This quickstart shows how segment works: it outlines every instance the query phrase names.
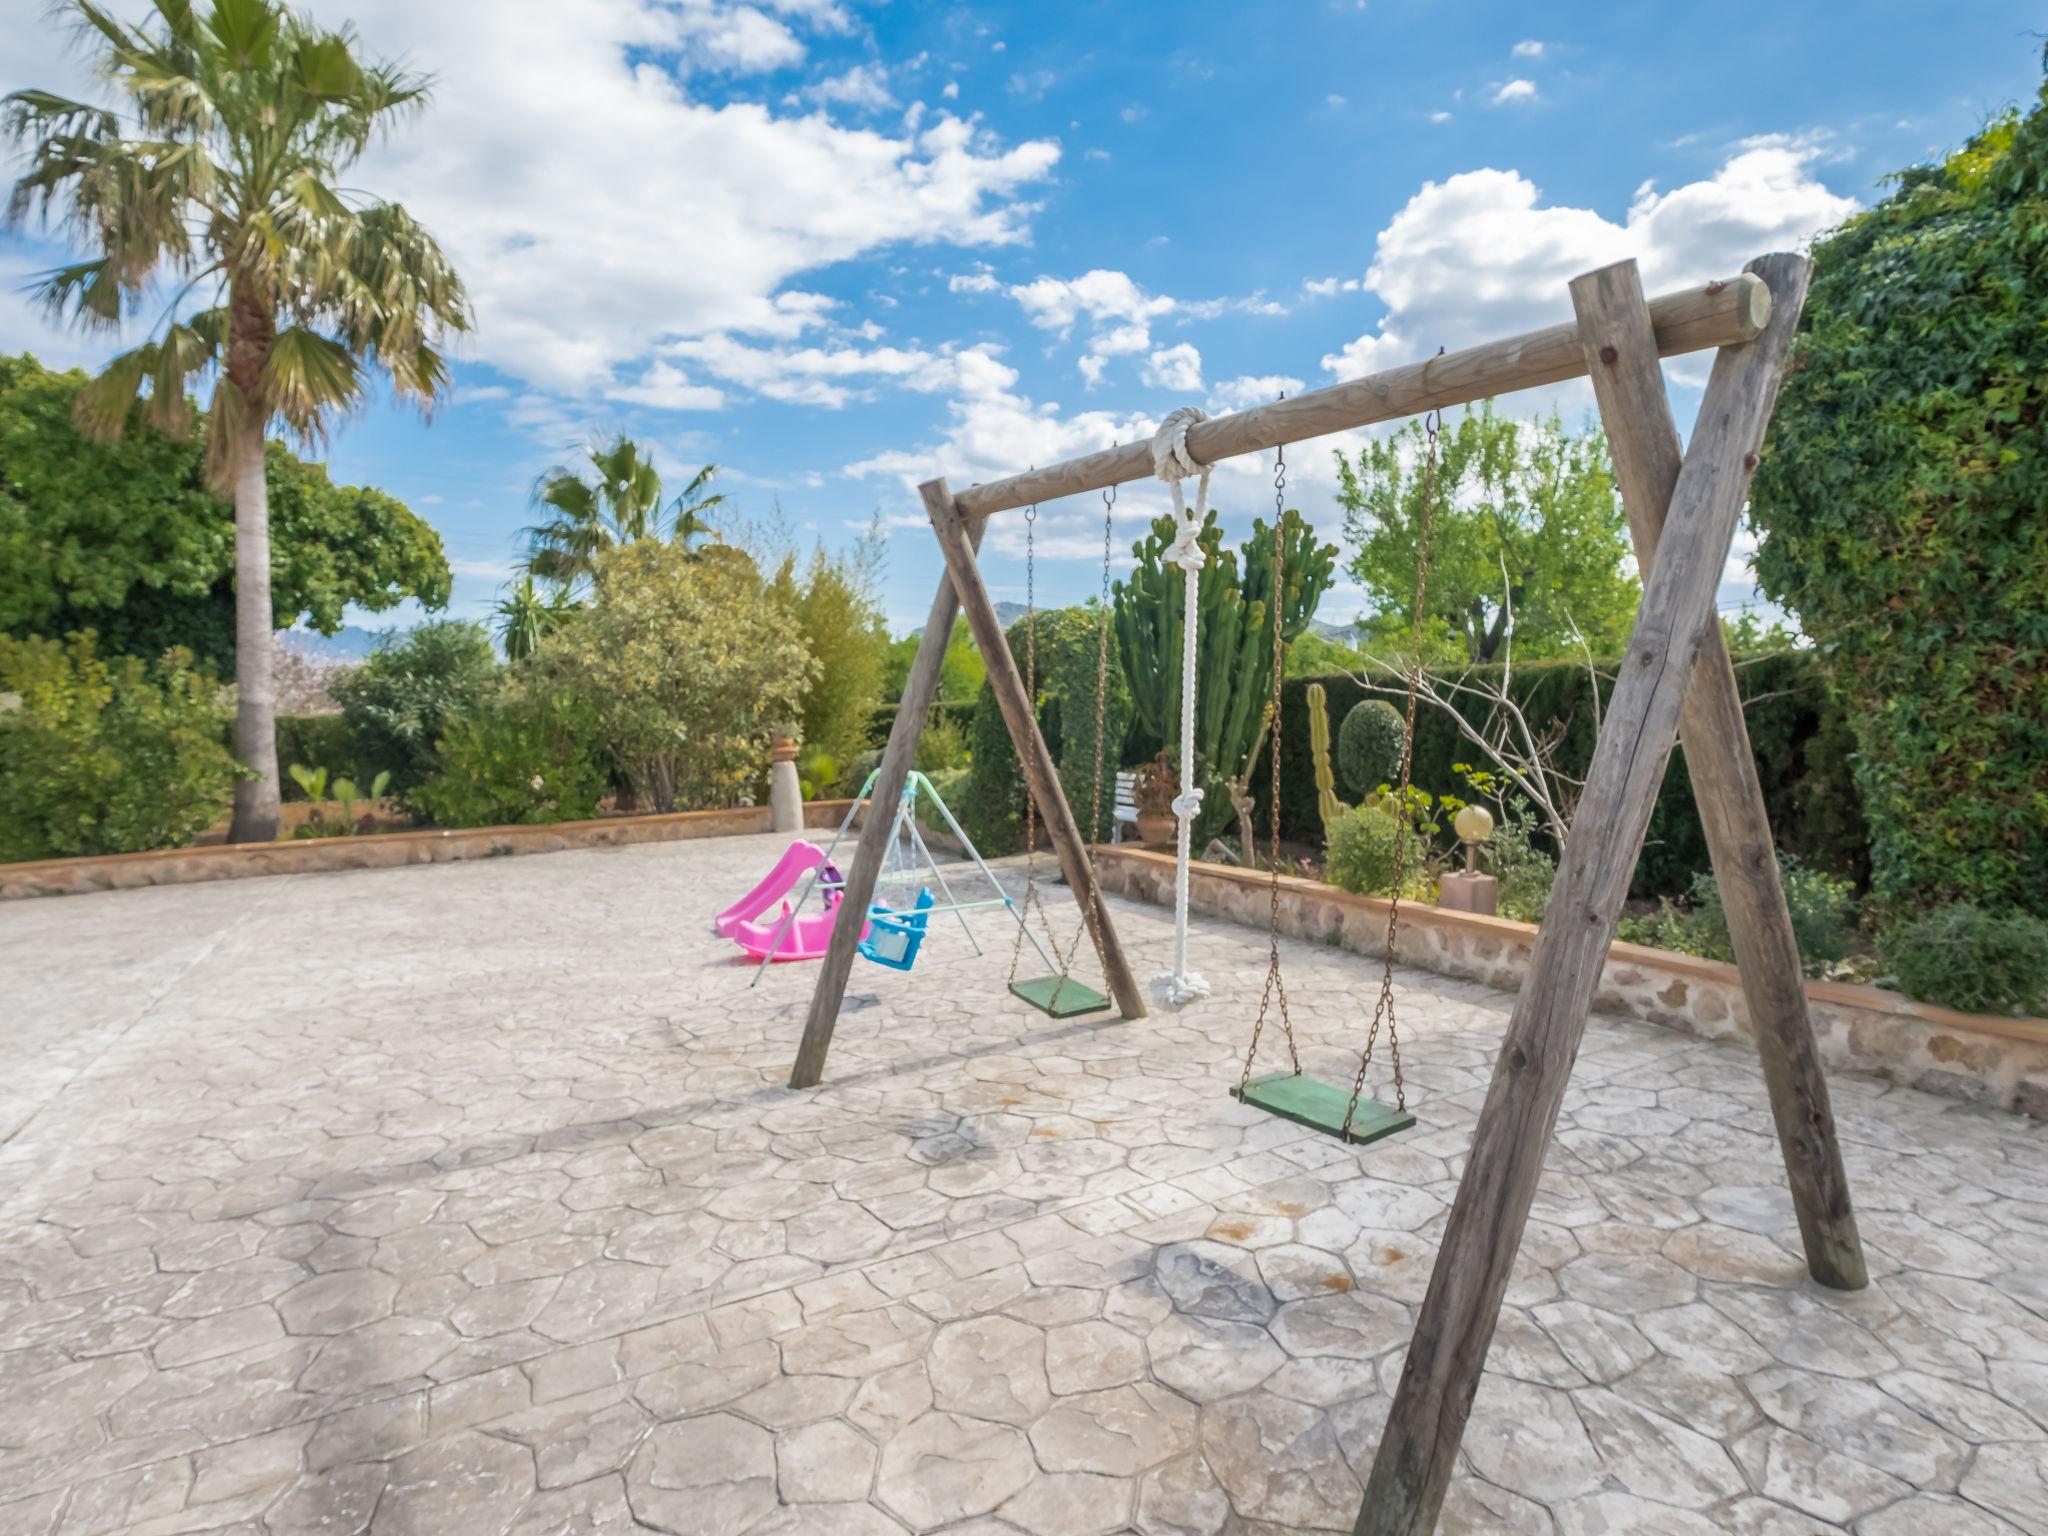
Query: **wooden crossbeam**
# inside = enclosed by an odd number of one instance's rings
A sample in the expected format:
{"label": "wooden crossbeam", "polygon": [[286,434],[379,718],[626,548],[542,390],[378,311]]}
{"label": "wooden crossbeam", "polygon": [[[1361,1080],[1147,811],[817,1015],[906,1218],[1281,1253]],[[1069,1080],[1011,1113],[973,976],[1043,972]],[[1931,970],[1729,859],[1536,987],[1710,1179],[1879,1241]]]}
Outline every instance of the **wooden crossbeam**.
{"label": "wooden crossbeam", "polygon": [[[1706,630],[1680,717],[1679,738],[1724,906],[1811,1276],[1836,1289],[1862,1289],[1868,1276],[1803,982],[1801,962],[1733,664],[1718,622]],[[1651,571],[1683,460],[1635,262],[1628,261],[1581,276],[1570,283],[1581,338],[1641,569]]]}
{"label": "wooden crossbeam", "polygon": [[[1197,423],[1187,435],[1188,450],[1204,465],[1363,426],[1579,377],[1587,372],[1576,323],[1566,322]],[[1749,273],[1662,296],[1649,302],[1658,351],[1669,356],[1746,342],[1760,333],[1769,318],[1771,297],[1766,285]],[[960,491],[955,499],[961,515],[969,520],[1152,476],[1152,445],[1146,439]]]}
{"label": "wooden crossbeam", "polygon": [[1355,1536],[1427,1536],[1436,1526],[1599,978],[1676,736],[1688,686],[1715,615],[1714,597],[1753,473],[1805,294],[1810,264],[1800,255],[1772,255],[1749,264],[1772,292],[1770,320],[1754,341],[1719,350],[1626,653],[1606,714],[1549,903],[1497,1062],[1354,1528]]}

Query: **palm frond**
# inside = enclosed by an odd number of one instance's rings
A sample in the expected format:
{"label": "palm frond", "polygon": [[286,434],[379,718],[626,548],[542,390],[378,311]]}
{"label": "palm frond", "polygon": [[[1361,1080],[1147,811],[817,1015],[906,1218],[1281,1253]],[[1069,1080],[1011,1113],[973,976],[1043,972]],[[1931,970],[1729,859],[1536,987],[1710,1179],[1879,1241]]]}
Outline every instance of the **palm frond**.
{"label": "palm frond", "polygon": [[119,438],[127,426],[143,382],[153,364],[153,347],[145,345],[117,355],[75,396],[74,419],[86,435],[106,440]]}
{"label": "palm frond", "polygon": [[352,408],[361,398],[360,365],[347,347],[304,327],[294,325],[277,332],[262,371],[263,404],[281,418],[291,430],[307,441],[316,441],[323,435],[325,420],[331,413]]}

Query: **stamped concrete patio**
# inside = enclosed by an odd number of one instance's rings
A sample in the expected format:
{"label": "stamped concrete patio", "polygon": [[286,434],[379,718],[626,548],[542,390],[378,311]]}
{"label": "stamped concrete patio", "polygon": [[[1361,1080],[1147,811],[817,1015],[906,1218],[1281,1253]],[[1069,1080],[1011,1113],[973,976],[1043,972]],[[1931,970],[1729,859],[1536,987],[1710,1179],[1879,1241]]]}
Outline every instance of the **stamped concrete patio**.
{"label": "stamped concrete patio", "polygon": [[[778,839],[753,838],[152,890],[0,905],[0,1532],[696,1532],[1209,1533],[1349,1529],[1508,1009],[1505,995],[1412,972],[1400,978],[1414,1132],[1359,1152],[1228,1100],[1264,966],[1262,934],[1204,923],[1196,951],[1218,997],[1179,1018],[1048,1020],[1005,995],[1002,915],[983,914],[984,960],[942,925],[911,976],[861,965],[821,1092],[783,1088],[813,971],[777,967],[755,991],[706,921],[773,859]],[[1598,1017],[1591,1024],[1442,1528],[1490,1532],[1908,1536],[2048,1531],[2048,1129],[1867,1080],[1838,1080],[1836,1099],[1876,1281],[1856,1296],[1806,1282],[1755,1063],[1742,1049]],[[1310,1070],[1347,1074],[1376,973],[1357,957],[1289,944],[1290,988]],[[1166,914],[1116,904],[1142,972],[1164,962]]]}

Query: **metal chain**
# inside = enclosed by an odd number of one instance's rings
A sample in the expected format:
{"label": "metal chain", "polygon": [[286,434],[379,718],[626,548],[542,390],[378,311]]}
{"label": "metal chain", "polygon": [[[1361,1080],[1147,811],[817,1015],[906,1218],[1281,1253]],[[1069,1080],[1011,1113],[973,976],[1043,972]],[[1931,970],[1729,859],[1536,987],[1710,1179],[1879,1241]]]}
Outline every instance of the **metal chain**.
{"label": "metal chain", "polygon": [[[1117,495],[1114,484],[1104,491],[1103,556],[1098,624],[1098,656],[1091,806],[1091,817],[1082,843],[1099,832],[1105,747],[1110,615],[1113,510]],[[1100,888],[1091,863],[1083,852],[1083,869],[1089,886],[1083,898],[1083,917],[1063,955],[1059,955],[1059,981],[1062,987],[1068,979],[1083,936],[1100,925]],[[1061,988],[1056,985],[1053,996],[1056,1002]]]}
{"label": "metal chain", "polygon": [[1342,1131],[1348,1137],[1384,1016],[1398,1108],[1405,1112],[1405,1091],[1393,984],[1401,894],[1407,878],[1411,825],[1409,800],[1423,648],[1427,582],[1430,568],[1432,531],[1438,496],[1441,413],[1438,409],[1424,418],[1427,441],[1422,505],[1417,531],[1417,575],[1406,691],[1406,722],[1400,764],[1395,877],[1389,908],[1381,989],[1366,1046],[1355,1077]]}
{"label": "metal chain", "polygon": [[1277,449],[1274,480],[1276,520],[1272,594],[1272,690],[1266,705],[1266,723],[1271,743],[1269,853],[1269,966],[1237,1092],[1241,1100],[1246,1092],[1270,1004],[1277,997],[1280,1019],[1294,1076],[1300,1075],[1301,1067],[1282,977],[1279,940],[1280,856],[1280,723],[1282,676],[1284,659],[1282,610],[1285,591],[1285,560],[1284,551],[1286,464],[1284,444]]}
{"label": "metal chain", "polygon": [[[1031,907],[1037,902],[1043,923],[1043,903],[1037,899],[1035,867],[1036,824],[1035,801],[1027,786],[1025,815],[1026,883],[1019,923],[1013,943],[1013,953],[1007,980],[1010,985],[1015,983]],[[1028,506],[1025,516],[1027,539],[1026,690],[1027,707],[1036,710],[1035,610],[1035,526],[1038,516],[1037,503]]]}

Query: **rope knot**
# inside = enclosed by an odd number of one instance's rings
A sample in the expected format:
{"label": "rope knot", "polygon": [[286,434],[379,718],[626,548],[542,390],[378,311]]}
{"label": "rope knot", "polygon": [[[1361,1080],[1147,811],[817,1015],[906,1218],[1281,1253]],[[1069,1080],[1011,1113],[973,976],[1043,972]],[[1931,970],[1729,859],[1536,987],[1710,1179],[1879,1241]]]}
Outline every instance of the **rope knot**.
{"label": "rope knot", "polygon": [[[1206,519],[1206,502],[1212,467],[1195,461],[1187,446],[1188,429],[1207,418],[1201,409],[1189,405],[1168,413],[1155,432],[1152,447],[1155,476],[1168,484],[1172,495],[1177,529],[1174,544],[1165,556],[1167,562],[1193,574],[1206,565],[1206,555],[1199,543]],[[1180,482],[1190,474],[1199,478],[1193,510],[1186,505]]]}
{"label": "rope knot", "polygon": [[1185,822],[1192,822],[1199,814],[1203,803],[1204,793],[1199,787],[1184,789],[1171,803],[1170,808],[1176,817]]}

